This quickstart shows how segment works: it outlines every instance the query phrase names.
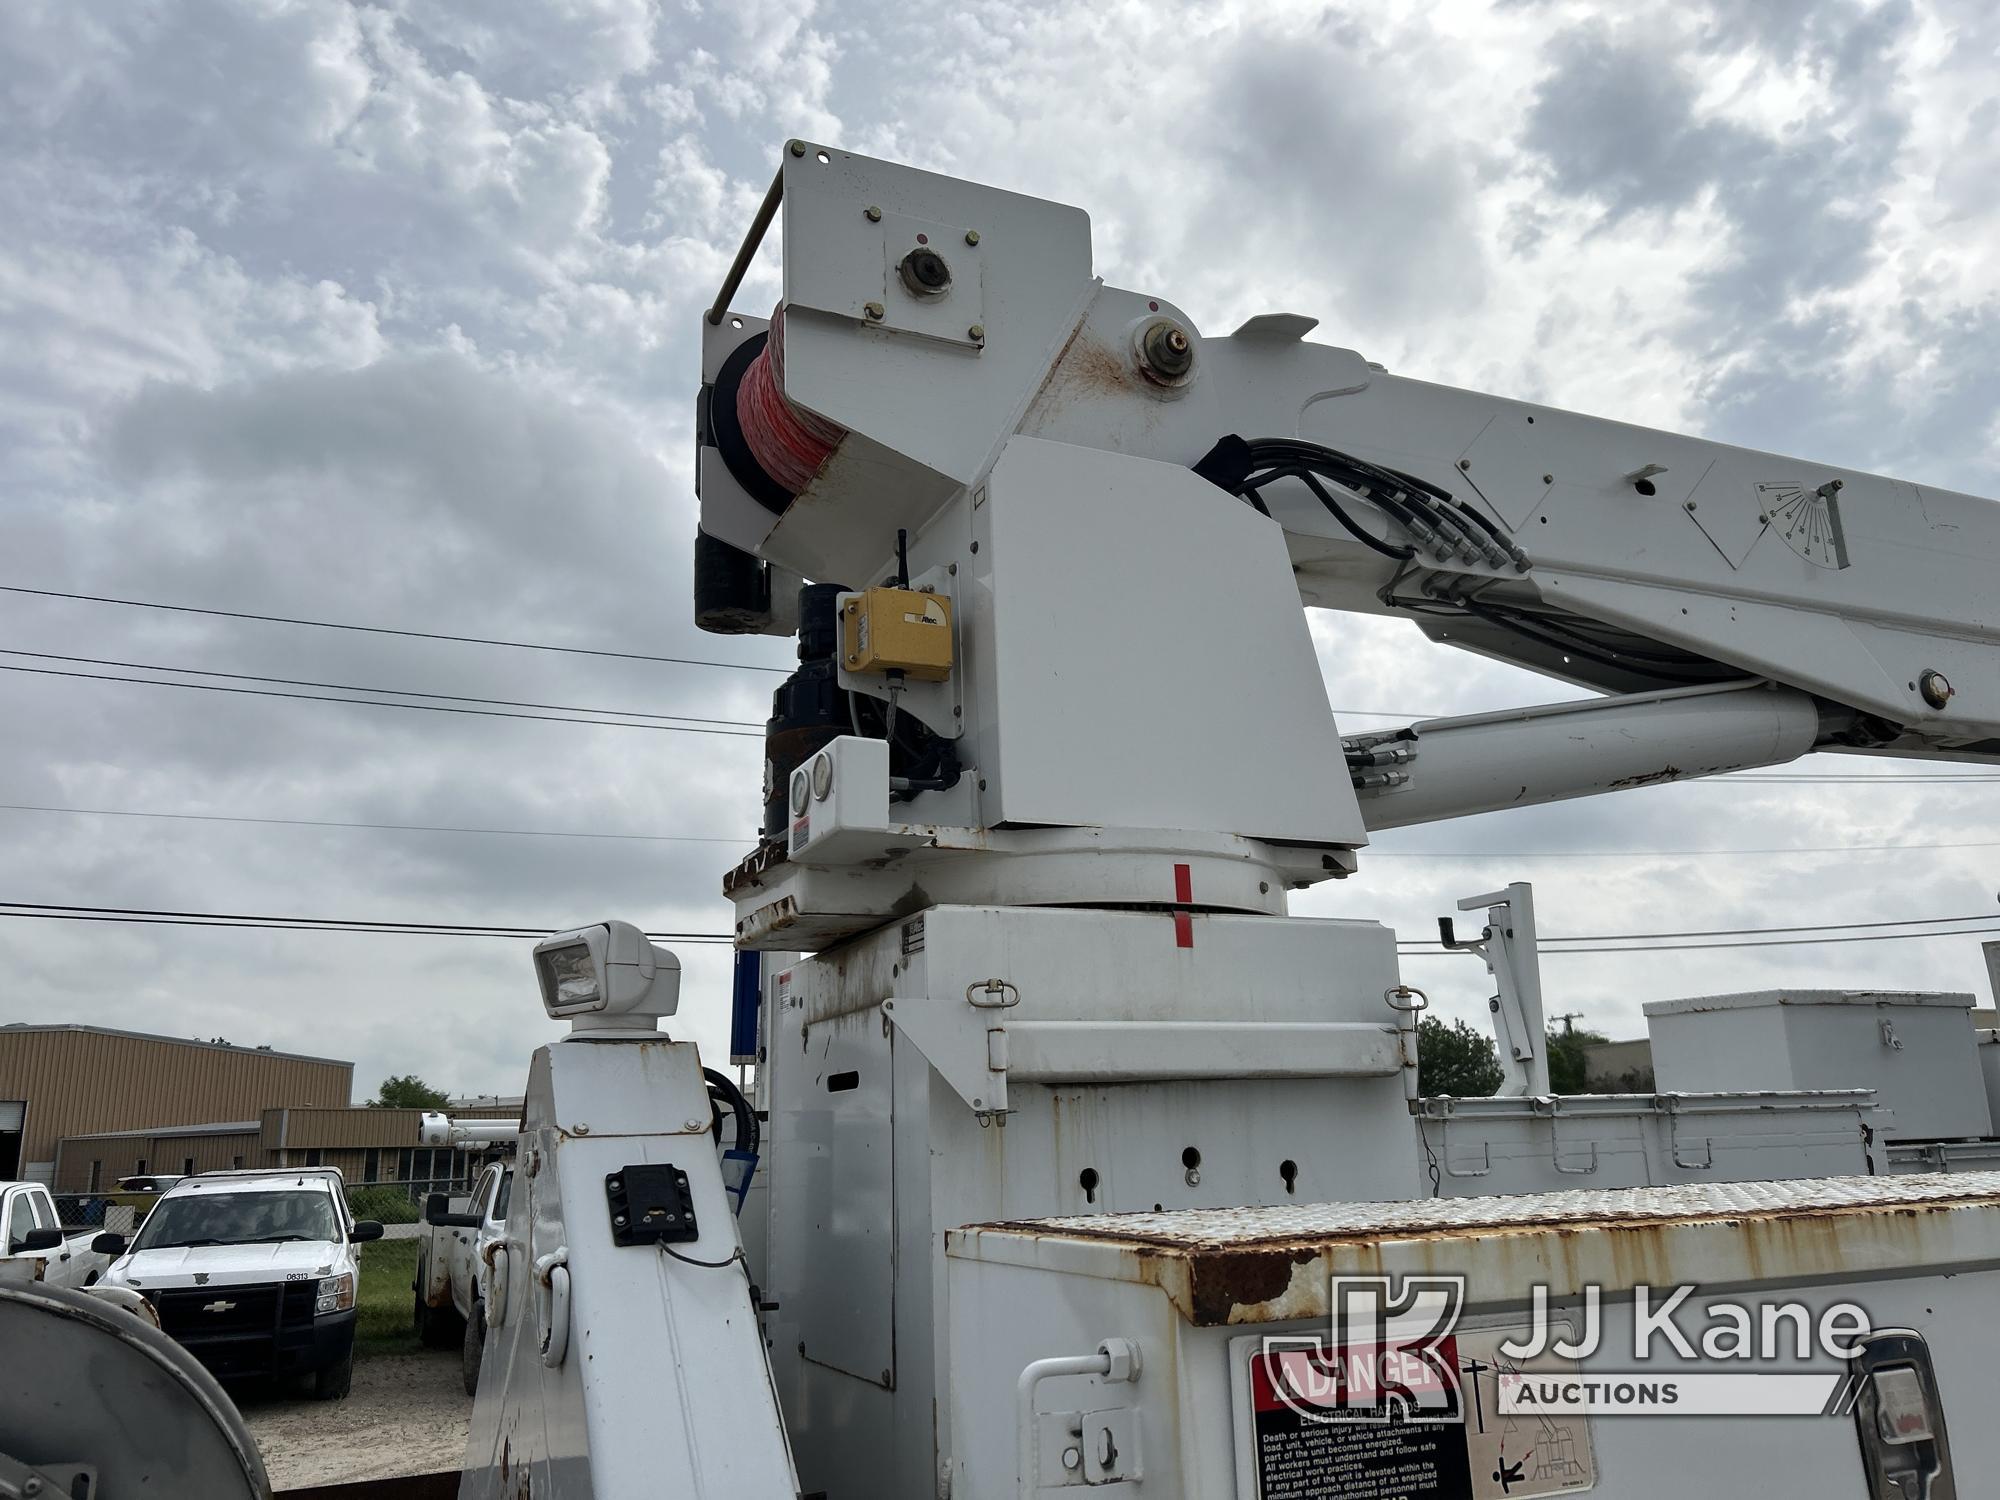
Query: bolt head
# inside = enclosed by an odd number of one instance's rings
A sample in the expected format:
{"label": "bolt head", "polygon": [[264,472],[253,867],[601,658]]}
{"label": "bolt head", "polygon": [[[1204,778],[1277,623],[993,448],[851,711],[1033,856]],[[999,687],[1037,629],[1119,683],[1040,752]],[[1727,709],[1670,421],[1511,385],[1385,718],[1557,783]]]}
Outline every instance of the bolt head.
{"label": "bolt head", "polygon": [[1462,471],[1469,471],[1471,464],[1469,459],[1465,458],[1461,458],[1457,463],[1457,467]]}
{"label": "bolt head", "polygon": [[1143,368],[1160,381],[1177,383],[1186,379],[1192,372],[1194,361],[1194,349],[1188,333],[1172,321],[1162,318],[1148,325],[1141,335],[1139,347]]}
{"label": "bolt head", "polygon": [[1684,502],[1684,509],[1690,512],[1697,510],[1697,502],[1691,499]]}
{"label": "bolt head", "polygon": [[968,329],[968,337],[975,341],[983,341],[985,337],[985,331],[982,324],[973,324]]}
{"label": "bolt head", "polygon": [[864,304],[864,314],[870,320],[882,320],[886,313],[882,303],[870,301]]}
{"label": "bolt head", "polygon": [[882,217],[882,210],[877,206],[872,205],[865,208],[864,212],[867,219],[872,222],[879,222]]}
{"label": "bolt head", "polygon": [[698,1118],[690,1118],[685,1123],[686,1130],[690,1132],[698,1132],[704,1129],[708,1123]]}
{"label": "bolt head", "polygon": [[969,229],[965,232],[964,241],[969,246],[976,246],[980,241],[980,235],[978,231]]}
{"label": "bolt head", "polygon": [[1545,485],[1553,483],[1553,473],[1542,475],[1542,481]]}
{"label": "bolt head", "polygon": [[794,157],[803,157],[806,153],[806,145],[801,141],[795,140],[789,143],[790,154]]}
{"label": "bolt head", "polygon": [[618,1226],[623,1227],[627,1222],[627,1216],[622,1214],[614,1215],[614,1224]]}

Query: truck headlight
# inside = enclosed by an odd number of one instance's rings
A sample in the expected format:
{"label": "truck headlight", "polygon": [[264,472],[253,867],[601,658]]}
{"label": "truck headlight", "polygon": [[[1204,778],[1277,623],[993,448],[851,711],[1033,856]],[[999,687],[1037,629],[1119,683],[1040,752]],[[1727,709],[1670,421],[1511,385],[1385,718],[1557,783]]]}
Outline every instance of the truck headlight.
{"label": "truck headlight", "polygon": [[356,1273],[349,1272],[320,1279],[317,1284],[317,1296],[315,1306],[315,1316],[321,1316],[353,1309],[356,1301]]}

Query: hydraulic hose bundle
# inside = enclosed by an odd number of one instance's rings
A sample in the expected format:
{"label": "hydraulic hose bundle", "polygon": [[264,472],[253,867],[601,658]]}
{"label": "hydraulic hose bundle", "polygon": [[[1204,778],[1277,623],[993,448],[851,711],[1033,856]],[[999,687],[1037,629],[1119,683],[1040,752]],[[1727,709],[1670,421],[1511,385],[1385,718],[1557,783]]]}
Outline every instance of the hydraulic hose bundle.
{"label": "hydraulic hose bundle", "polygon": [[[1269,515],[1259,491],[1280,480],[1298,479],[1351,536],[1376,552],[1398,561],[1415,561],[1421,549],[1448,563],[1462,558],[1525,573],[1530,565],[1526,554],[1474,507],[1416,476],[1379,466],[1332,448],[1298,439],[1246,439],[1232,435],[1223,438],[1194,467],[1195,472]],[[1363,527],[1327,485],[1328,481],[1373,507],[1411,541],[1386,541]]]}

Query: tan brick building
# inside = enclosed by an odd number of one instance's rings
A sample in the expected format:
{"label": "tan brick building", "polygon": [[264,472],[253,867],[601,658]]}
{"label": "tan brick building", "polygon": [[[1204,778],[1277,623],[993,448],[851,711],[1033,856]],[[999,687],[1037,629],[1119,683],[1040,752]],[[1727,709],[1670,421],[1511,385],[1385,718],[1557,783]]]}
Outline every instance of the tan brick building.
{"label": "tan brick building", "polygon": [[[176,1174],[236,1168],[326,1166],[338,1168],[349,1186],[365,1183],[414,1183],[424,1187],[468,1182],[477,1169],[478,1154],[419,1145],[420,1110],[359,1107],[283,1106],[262,1110],[257,1118],[243,1121],[93,1133],[66,1137],[58,1143],[52,1186],[57,1193],[89,1193],[109,1189],[119,1178],[150,1173]],[[519,1119],[519,1101],[469,1103],[455,1100],[449,1108],[454,1117]]]}
{"label": "tan brick building", "polygon": [[[352,1098],[352,1063],[266,1049],[76,1025],[13,1024],[0,1027],[0,1179],[27,1177],[48,1181],[55,1170],[58,1142],[69,1136],[204,1125],[206,1135],[261,1126],[263,1111],[277,1106],[344,1108]],[[147,1150],[148,1170],[179,1170],[154,1161]]]}

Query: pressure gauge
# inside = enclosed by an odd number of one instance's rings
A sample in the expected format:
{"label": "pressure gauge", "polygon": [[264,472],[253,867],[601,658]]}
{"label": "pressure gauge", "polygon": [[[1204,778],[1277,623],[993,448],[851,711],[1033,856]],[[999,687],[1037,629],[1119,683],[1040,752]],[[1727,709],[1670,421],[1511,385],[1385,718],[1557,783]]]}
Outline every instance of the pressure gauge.
{"label": "pressure gauge", "polygon": [[826,752],[822,751],[815,756],[811,768],[811,779],[812,793],[815,800],[824,801],[830,793],[833,779],[833,764],[831,758]]}
{"label": "pressure gauge", "polygon": [[809,790],[808,775],[802,767],[793,774],[791,781],[790,796],[791,811],[794,816],[802,816],[806,811],[809,799]]}

